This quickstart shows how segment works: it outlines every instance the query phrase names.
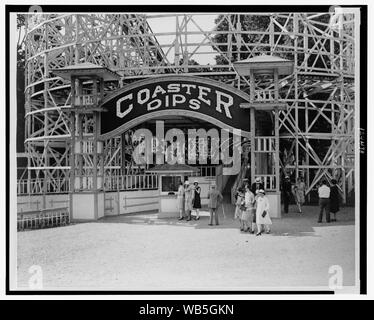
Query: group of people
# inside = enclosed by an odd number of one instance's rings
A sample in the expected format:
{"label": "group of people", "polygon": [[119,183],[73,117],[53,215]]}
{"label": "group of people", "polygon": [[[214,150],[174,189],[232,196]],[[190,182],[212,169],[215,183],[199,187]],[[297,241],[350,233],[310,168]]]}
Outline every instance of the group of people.
{"label": "group of people", "polygon": [[263,226],[266,233],[270,233],[270,226],[272,223],[269,212],[270,207],[268,198],[266,197],[263,185],[259,177],[255,181],[250,187],[248,179],[244,179],[242,187],[237,190],[236,201],[235,218],[240,220],[240,231],[254,234],[257,226],[256,236],[261,235],[263,231]]}
{"label": "group of people", "polygon": [[[329,187],[326,180],[323,180],[318,190],[319,203],[320,211],[318,221],[320,223],[322,222],[323,214],[325,211],[326,218],[326,222],[333,222],[337,221],[336,215],[339,210],[340,197],[339,192],[337,185],[337,181],[333,178],[331,181],[331,186]],[[305,198],[306,186],[304,181],[302,177],[299,177],[293,186],[290,180],[290,176],[286,175],[282,187],[282,194],[284,209],[284,213],[288,213],[289,209],[289,205],[292,198],[293,197],[297,206],[299,213],[302,213],[302,206],[305,202]],[[333,215],[333,219],[330,218],[330,213],[334,214]]]}
{"label": "group of people", "polygon": [[[241,187],[237,190],[236,197],[235,219],[240,220],[240,230],[243,232],[249,232],[254,234],[257,228],[256,235],[261,235],[263,231],[270,234],[270,226],[272,223],[269,212],[270,208],[269,200],[266,196],[263,183],[260,178],[256,178],[254,183],[251,186],[248,179],[244,179]],[[200,220],[199,211],[201,208],[201,188],[196,180],[191,186],[187,179],[184,183],[180,182],[177,195],[179,214],[179,220],[185,219],[188,221],[192,220],[192,212],[195,211],[195,220]],[[322,221],[324,211],[325,213],[327,222],[337,221],[336,215],[339,210],[340,197],[336,179],[331,179],[332,184],[330,188],[325,180],[322,181],[321,185],[318,189],[320,211],[318,221],[320,224]],[[288,213],[290,201],[293,197],[297,206],[299,213],[302,213],[302,206],[305,202],[305,196],[306,186],[302,177],[299,177],[293,186],[290,180],[290,176],[286,176],[282,185],[282,193],[284,208],[284,212]],[[213,183],[208,193],[208,206],[210,213],[209,225],[213,225],[213,220],[217,226],[219,224],[218,209],[224,199],[221,193]],[[329,213],[333,213],[332,219]]]}
{"label": "group of people", "polygon": [[200,196],[201,192],[201,188],[198,183],[198,181],[194,181],[194,185],[190,185],[189,181],[187,179],[184,183],[180,182],[178,189],[177,197],[178,201],[179,216],[179,220],[185,219],[184,214],[185,212],[187,216],[185,220],[190,221],[192,218],[192,211],[195,210],[195,220],[200,220],[199,211],[201,208],[201,198]]}
{"label": "group of people", "polygon": [[302,206],[305,202],[305,198],[306,186],[304,181],[302,177],[299,177],[294,185],[291,184],[290,178],[287,174],[282,185],[282,193],[284,208],[284,213],[287,214],[289,210],[289,205],[292,198],[294,198],[296,204],[299,212],[301,215],[302,211]]}
{"label": "group of people", "polygon": [[[194,182],[192,186],[187,179],[184,183],[180,182],[177,195],[178,202],[179,216],[179,220],[185,219],[184,213],[186,216],[186,220],[188,221],[192,220],[192,212],[195,211],[195,220],[200,220],[199,211],[201,208],[201,188],[196,180]],[[212,184],[209,192],[208,193],[208,207],[210,211],[210,218],[209,225],[213,226],[213,218],[217,226],[219,223],[218,212],[217,212],[219,205],[223,202],[223,197],[221,193],[216,189],[216,185]]]}

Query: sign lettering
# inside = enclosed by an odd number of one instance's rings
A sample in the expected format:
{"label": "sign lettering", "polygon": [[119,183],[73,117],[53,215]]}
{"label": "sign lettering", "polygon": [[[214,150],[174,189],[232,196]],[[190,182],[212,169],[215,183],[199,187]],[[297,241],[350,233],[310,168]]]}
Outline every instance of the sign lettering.
{"label": "sign lettering", "polygon": [[130,84],[114,93],[105,99],[102,106],[107,112],[102,113],[101,121],[102,135],[108,136],[115,131],[117,133],[120,128],[124,128],[128,122],[135,123],[137,118],[141,119],[148,115],[147,120],[154,112],[154,117],[161,117],[166,114],[171,115],[186,111],[186,115],[213,122],[219,126],[223,127],[228,127],[240,129],[245,132],[249,132],[249,111],[240,108],[240,104],[249,101],[249,96],[242,92],[234,88],[216,81],[203,78],[188,76],[164,76],[157,79],[153,78]]}

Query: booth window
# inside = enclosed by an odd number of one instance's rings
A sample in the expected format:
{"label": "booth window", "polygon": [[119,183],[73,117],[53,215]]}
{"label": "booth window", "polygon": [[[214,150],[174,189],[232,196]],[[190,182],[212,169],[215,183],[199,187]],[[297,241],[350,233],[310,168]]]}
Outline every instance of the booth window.
{"label": "booth window", "polygon": [[161,179],[161,187],[162,187],[161,191],[164,192],[177,192],[178,190],[179,184],[181,181],[181,176],[162,176]]}

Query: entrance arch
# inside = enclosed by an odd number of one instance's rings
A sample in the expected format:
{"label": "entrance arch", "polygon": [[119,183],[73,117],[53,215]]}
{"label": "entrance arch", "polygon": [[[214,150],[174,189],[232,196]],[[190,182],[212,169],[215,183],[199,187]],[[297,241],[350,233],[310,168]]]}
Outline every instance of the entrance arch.
{"label": "entrance arch", "polygon": [[104,140],[115,136],[143,122],[153,118],[171,115],[181,115],[204,120],[222,128],[235,129],[241,129],[243,137],[249,137],[249,111],[240,108],[240,104],[249,102],[251,98],[247,94],[233,87],[214,80],[192,76],[165,75],[157,78],[150,78],[132,83],[114,92],[102,101],[101,106],[105,111],[101,115],[101,130],[99,139]]}
{"label": "entrance arch", "polygon": [[[183,111],[179,110],[160,110],[162,111],[157,111],[150,114],[146,114],[139,116],[132,120],[128,121],[111,131],[100,136],[100,140],[106,140],[114,137],[126,131],[135,127],[140,124],[149,120],[157,118],[161,120],[163,117],[170,116],[181,116],[193,118],[203,120],[223,129],[229,128],[233,132],[237,128],[231,127],[217,119],[214,118],[208,115],[199,113],[194,111],[187,110]],[[241,136],[250,139],[250,132],[241,130]]]}

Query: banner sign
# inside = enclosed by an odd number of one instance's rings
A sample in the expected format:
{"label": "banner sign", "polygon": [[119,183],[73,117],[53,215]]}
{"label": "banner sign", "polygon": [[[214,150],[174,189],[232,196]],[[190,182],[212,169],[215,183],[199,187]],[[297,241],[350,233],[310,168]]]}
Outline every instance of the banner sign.
{"label": "banner sign", "polygon": [[162,120],[162,116],[169,115],[183,115],[190,116],[211,122],[221,127],[241,129],[245,132],[249,132],[249,111],[240,108],[240,104],[249,101],[249,96],[237,89],[213,80],[190,76],[165,76],[157,78],[153,78],[133,83],[117,91],[105,99],[101,105],[106,111],[101,114],[101,136],[106,138],[130,129],[130,125],[134,126],[147,119],[154,119],[158,117]]}

